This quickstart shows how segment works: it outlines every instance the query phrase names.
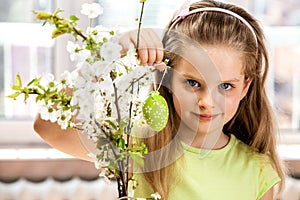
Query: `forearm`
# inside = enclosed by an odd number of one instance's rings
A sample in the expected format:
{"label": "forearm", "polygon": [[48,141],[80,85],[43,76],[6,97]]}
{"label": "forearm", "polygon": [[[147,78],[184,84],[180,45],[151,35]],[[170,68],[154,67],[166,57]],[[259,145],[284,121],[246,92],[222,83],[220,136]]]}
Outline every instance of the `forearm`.
{"label": "forearm", "polygon": [[88,155],[88,151],[83,144],[79,135],[78,134],[77,130],[71,128],[67,128],[66,130],[61,129],[61,127],[56,123],[51,123],[50,121],[46,121],[42,119],[41,118],[38,114],[34,122],[34,128],[35,132],[37,132],[43,140],[51,146],[63,152],[78,158],[81,159],[89,161],[93,161]]}

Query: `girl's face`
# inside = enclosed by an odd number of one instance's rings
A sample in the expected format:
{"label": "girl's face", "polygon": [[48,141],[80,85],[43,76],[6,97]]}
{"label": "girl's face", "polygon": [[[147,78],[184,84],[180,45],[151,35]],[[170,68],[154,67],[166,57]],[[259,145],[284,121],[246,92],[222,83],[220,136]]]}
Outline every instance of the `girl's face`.
{"label": "girl's face", "polygon": [[174,68],[174,74],[172,78],[171,92],[172,92],[174,104],[176,112],[181,119],[180,129],[187,133],[187,131],[203,135],[212,132],[218,132],[222,131],[223,125],[229,121],[233,117],[237,110],[241,99],[245,96],[252,80],[246,79],[243,73],[243,65],[242,54],[235,50],[225,46],[205,46],[204,48],[205,56],[201,55],[200,51],[196,49],[191,49],[184,58],[179,61]]}

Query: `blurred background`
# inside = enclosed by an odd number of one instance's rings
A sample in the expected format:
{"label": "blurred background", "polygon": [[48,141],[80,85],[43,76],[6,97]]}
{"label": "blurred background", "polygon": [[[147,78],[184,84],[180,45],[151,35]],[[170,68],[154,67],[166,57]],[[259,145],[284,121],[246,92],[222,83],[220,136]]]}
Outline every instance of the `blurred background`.
{"label": "blurred background", "polygon": [[[98,178],[98,172],[92,163],[81,161],[57,151],[43,142],[33,130],[32,125],[37,109],[33,99],[25,106],[21,97],[17,102],[5,97],[11,93],[10,84],[14,82],[14,78],[18,72],[23,78],[23,82],[27,82],[37,75],[42,75],[49,72],[54,74],[58,77],[63,71],[74,69],[66,49],[66,44],[70,37],[64,36],[55,40],[51,39],[52,28],[48,27],[42,27],[41,23],[36,22],[31,11],[36,10],[53,11],[57,8],[64,10],[63,14],[67,17],[71,14],[75,14],[81,19],[79,25],[84,31],[88,22],[80,13],[81,5],[86,2],[99,2],[104,9],[104,14],[95,20],[95,24],[100,24],[107,27],[113,27],[117,25],[125,29],[136,28],[140,10],[139,0],[63,0],[0,0],[0,200],[31,199],[110,199],[109,195],[105,197],[99,188],[108,189],[114,193],[114,186],[110,185],[99,186],[104,182]],[[268,82],[268,93],[271,98],[279,124],[281,134],[279,147],[280,155],[287,164],[290,177],[286,194],[291,196],[282,199],[300,199],[300,185],[296,178],[300,178],[300,0],[237,0],[223,1],[237,4],[245,8],[258,18],[265,31],[270,55],[271,65]],[[182,4],[182,0],[147,0],[143,18],[143,27],[149,27],[164,28],[175,10]],[[48,194],[57,195],[50,198]],[[77,191],[76,196],[73,191]]]}

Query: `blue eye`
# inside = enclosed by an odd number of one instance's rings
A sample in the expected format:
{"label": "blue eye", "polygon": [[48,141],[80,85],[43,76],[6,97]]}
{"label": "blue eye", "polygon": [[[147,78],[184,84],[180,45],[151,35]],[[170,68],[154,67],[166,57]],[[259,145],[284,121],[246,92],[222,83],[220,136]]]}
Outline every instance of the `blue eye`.
{"label": "blue eye", "polygon": [[194,80],[187,80],[186,82],[189,86],[194,87],[199,87],[202,85],[200,83]]}
{"label": "blue eye", "polygon": [[228,83],[223,83],[219,85],[219,88],[222,90],[229,90],[234,87],[230,84]]}

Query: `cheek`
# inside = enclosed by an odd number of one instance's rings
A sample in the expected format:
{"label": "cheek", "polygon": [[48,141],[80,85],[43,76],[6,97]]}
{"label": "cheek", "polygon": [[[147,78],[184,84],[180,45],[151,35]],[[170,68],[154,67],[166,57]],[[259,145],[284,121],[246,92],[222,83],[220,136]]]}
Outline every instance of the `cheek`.
{"label": "cheek", "polygon": [[173,90],[172,93],[173,101],[176,112],[179,115],[177,116],[181,116],[182,112],[189,111],[195,109],[195,105],[197,105],[197,100],[195,94],[187,91],[182,88],[181,89]]}
{"label": "cheek", "polygon": [[176,95],[172,94],[174,106],[176,112],[178,116],[181,116],[181,111],[180,100],[177,99]]}
{"label": "cheek", "polygon": [[225,121],[228,122],[235,114],[239,106],[240,100],[240,99],[236,97],[237,98],[227,98],[225,102]]}

